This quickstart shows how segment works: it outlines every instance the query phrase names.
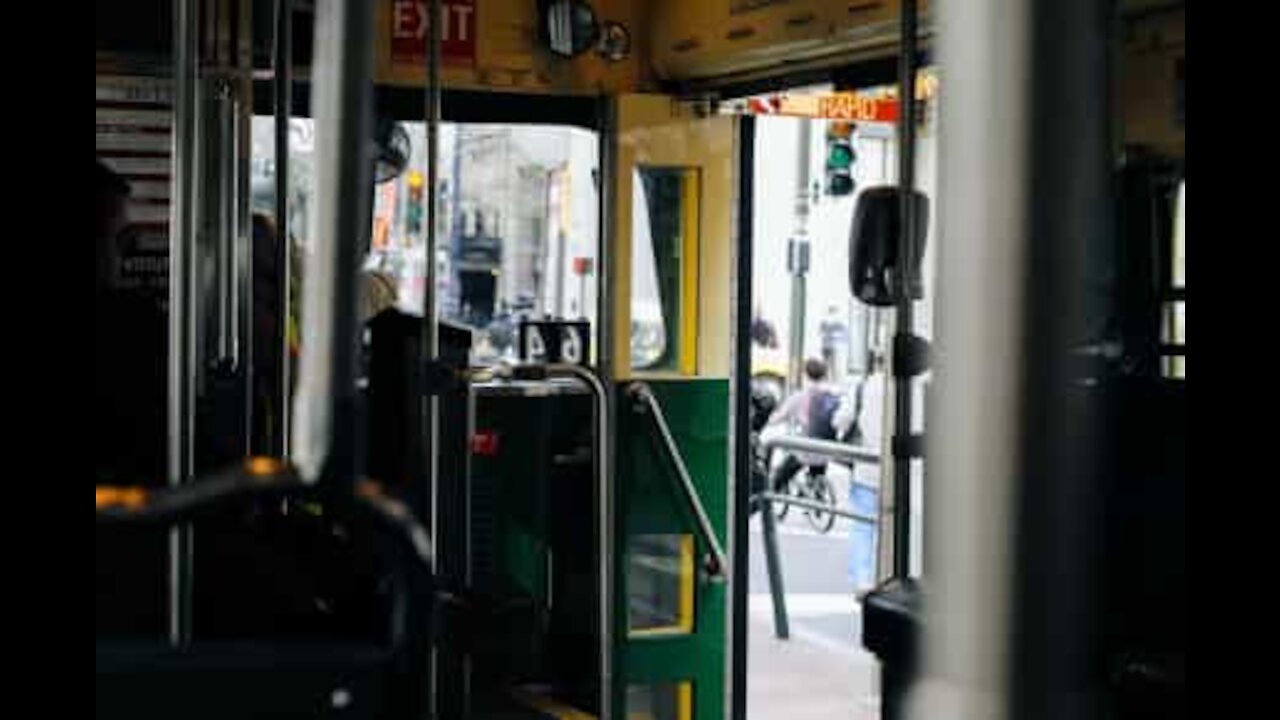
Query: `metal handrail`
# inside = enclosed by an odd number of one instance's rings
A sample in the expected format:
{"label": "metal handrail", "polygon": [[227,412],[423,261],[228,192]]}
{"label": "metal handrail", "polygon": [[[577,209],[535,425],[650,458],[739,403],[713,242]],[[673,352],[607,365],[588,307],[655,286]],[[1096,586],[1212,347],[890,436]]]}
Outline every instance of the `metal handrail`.
{"label": "metal handrail", "polygon": [[679,486],[696,519],[697,528],[702,539],[710,551],[705,563],[708,574],[714,579],[723,580],[727,567],[727,558],[712,527],[708,516],[681,455],[659,403],[646,383],[633,381],[628,387],[627,391],[630,396],[642,404],[654,421],[679,480]]}
{"label": "metal handrail", "polygon": [[609,394],[605,383],[595,371],[588,367],[569,363],[503,365],[470,374],[472,381],[484,379],[521,380],[572,379],[586,387],[593,397],[595,405],[595,424],[593,462],[597,493],[597,511],[599,515],[599,550],[598,554],[600,591],[600,635],[599,656],[604,696],[602,707],[608,708],[613,674],[613,596],[614,580],[612,560],[612,537],[615,525],[612,488],[608,468],[610,447],[609,416]]}
{"label": "metal handrail", "polygon": [[876,464],[881,462],[880,454],[876,451],[849,444],[794,435],[781,435],[762,440],[762,449],[766,452],[776,449],[808,453],[825,457],[829,459]]}
{"label": "metal handrail", "polygon": [[874,525],[878,523],[878,519],[874,516],[842,509],[805,498],[799,498],[789,495],[772,492],[761,492],[750,496],[753,501],[760,500],[793,505],[820,512],[826,512],[838,517]]}

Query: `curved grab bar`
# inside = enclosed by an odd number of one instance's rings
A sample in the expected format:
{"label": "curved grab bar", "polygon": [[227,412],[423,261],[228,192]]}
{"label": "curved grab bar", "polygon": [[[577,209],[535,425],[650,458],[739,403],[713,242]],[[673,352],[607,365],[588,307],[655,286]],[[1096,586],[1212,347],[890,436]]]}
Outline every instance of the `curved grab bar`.
{"label": "curved grab bar", "polygon": [[592,392],[596,404],[595,419],[596,423],[594,459],[598,496],[599,529],[600,639],[601,686],[605,694],[601,701],[603,707],[608,708],[613,675],[613,579],[612,556],[614,520],[611,487],[609,480],[609,394],[604,383],[596,373],[586,366],[567,363],[554,364],[501,365],[473,375],[473,379],[480,378],[542,380],[548,378],[571,378],[583,384]]}
{"label": "curved grab bar", "polygon": [[647,384],[642,382],[632,382],[626,390],[632,398],[640,403],[653,419],[678,477],[681,491],[693,512],[699,533],[710,552],[705,561],[706,570],[713,579],[723,580],[727,571],[727,559],[712,526],[668,425],[664,414],[656,398]]}

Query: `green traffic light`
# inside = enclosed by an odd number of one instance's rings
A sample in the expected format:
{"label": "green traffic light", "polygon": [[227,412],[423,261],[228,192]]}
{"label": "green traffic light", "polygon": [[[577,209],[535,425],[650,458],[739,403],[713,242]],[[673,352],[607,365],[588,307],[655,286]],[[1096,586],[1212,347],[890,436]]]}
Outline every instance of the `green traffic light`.
{"label": "green traffic light", "polygon": [[828,169],[847,169],[851,167],[856,157],[853,149],[851,145],[845,142],[836,142],[829,145],[826,165]]}

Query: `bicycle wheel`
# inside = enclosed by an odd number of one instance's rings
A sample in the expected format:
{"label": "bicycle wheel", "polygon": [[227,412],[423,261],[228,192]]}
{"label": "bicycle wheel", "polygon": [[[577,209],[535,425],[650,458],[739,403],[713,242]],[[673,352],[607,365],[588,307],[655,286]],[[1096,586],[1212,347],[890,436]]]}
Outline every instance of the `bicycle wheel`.
{"label": "bicycle wheel", "polygon": [[[824,475],[809,477],[808,495],[811,500],[834,508],[836,504],[835,493],[830,483]],[[806,515],[811,525],[820,533],[825,534],[831,530],[837,517],[832,513],[819,510],[807,509]]]}

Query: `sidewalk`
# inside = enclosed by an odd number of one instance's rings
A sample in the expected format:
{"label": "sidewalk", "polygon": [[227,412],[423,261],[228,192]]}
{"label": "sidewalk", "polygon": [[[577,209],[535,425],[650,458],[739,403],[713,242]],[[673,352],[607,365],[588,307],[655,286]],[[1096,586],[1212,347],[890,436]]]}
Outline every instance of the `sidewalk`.
{"label": "sidewalk", "polygon": [[751,613],[748,623],[747,716],[750,720],[879,720],[878,685],[878,668],[874,656],[861,650],[851,652],[822,647],[798,636],[793,622],[791,639],[783,641],[774,638],[771,614]]}
{"label": "sidewalk", "polygon": [[[790,639],[781,641],[774,636],[773,605],[764,558],[760,515],[751,518],[750,528],[747,666],[747,720],[879,720],[879,667],[875,657],[860,645],[861,614],[849,574],[852,523],[840,519],[827,534],[816,531],[802,512],[794,508],[778,526],[778,547],[790,621]],[[827,474],[841,508],[848,505],[850,474],[844,467],[832,466]]]}

